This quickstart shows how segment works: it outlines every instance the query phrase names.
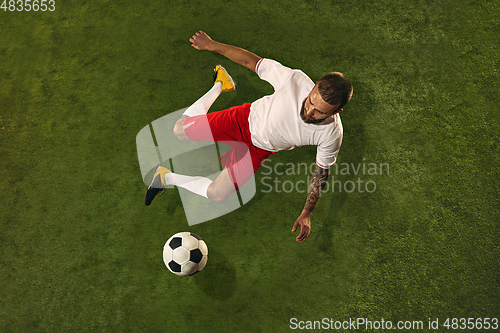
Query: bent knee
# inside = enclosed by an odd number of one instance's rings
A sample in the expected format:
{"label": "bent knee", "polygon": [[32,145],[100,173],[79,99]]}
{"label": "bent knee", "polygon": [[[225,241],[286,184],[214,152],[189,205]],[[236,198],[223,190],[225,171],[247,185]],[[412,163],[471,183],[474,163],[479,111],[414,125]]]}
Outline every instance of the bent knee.
{"label": "bent knee", "polygon": [[183,125],[183,120],[186,118],[184,117],[182,118],[180,118],[176,123],[173,130],[174,135],[179,139],[183,141],[185,141],[189,140],[189,139],[184,130]]}
{"label": "bent knee", "polygon": [[216,202],[221,203],[227,200],[235,191],[233,184],[231,184],[232,188],[229,188],[224,186],[220,186],[220,184],[216,184],[215,182],[211,184],[207,190],[207,197],[212,201]]}
{"label": "bent knee", "polygon": [[210,195],[209,193],[208,198],[211,200],[215,202],[221,203],[225,201],[229,197],[226,195],[214,194]]}

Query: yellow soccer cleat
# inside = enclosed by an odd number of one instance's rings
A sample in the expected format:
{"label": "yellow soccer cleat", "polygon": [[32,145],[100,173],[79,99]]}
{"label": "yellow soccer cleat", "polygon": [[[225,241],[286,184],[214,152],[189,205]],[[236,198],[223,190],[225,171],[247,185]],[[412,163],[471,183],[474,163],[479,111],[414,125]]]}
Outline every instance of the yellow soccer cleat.
{"label": "yellow soccer cleat", "polygon": [[214,69],[214,84],[217,82],[221,82],[221,86],[222,92],[227,92],[232,91],[236,89],[236,84],[228,73],[226,69],[220,65],[216,65]]}
{"label": "yellow soccer cleat", "polygon": [[148,206],[150,205],[155,196],[161,192],[165,189],[167,185],[165,182],[165,175],[166,173],[170,173],[171,171],[164,167],[159,166],[155,171],[152,182],[151,183],[147,190],[146,194],[145,195],[145,205]]}

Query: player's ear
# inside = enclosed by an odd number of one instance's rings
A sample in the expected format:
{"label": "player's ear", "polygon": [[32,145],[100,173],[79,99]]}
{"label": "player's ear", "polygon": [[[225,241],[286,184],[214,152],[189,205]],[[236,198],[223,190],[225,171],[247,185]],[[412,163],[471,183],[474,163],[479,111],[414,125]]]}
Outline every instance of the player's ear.
{"label": "player's ear", "polygon": [[343,111],[343,109],[339,109],[332,114],[333,115],[334,115]]}

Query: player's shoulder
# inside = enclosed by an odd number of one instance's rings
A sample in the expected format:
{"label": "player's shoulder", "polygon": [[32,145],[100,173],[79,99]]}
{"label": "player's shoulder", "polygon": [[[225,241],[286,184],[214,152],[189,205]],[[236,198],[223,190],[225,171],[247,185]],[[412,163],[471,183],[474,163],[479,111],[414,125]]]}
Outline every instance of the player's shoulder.
{"label": "player's shoulder", "polygon": [[282,86],[292,87],[291,90],[300,95],[301,95],[305,92],[307,95],[314,86],[314,82],[301,70],[288,67],[275,60],[267,58],[263,58],[256,66],[256,72],[260,78],[269,82],[273,85],[276,90]]}
{"label": "player's shoulder", "polygon": [[303,85],[311,89],[314,87],[314,83],[310,77],[301,70],[299,69],[294,69],[293,68],[292,73],[293,80],[298,82],[298,83]]}
{"label": "player's shoulder", "polygon": [[276,60],[268,58],[261,58],[257,64],[256,67],[256,71],[258,74],[260,69],[276,70],[289,72],[301,76],[307,76],[302,70],[293,68],[283,64],[280,62]]}
{"label": "player's shoulder", "polygon": [[261,71],[292,71],[292,69],[273,59],[267,58],[263,58],[257,63],[256,68],[256,72],[258,73]]}

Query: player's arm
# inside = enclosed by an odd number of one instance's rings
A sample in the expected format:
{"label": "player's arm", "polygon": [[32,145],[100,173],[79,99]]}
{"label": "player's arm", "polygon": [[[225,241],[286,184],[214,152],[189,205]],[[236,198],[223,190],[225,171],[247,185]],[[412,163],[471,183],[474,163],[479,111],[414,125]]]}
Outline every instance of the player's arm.
{"label": "player's arm", "polygon": [[238,47],[217,42],[213,40],[203,31],[199,31],[194,34],[190,39],[193,47],[199,50],[207,50],[211,51],[216,52],[226,57],[231,60],[248,68],[253,71],[255,71],[258,62],[261,58],[253,53],[246,50]]}
{"label": "player's arm", "polygon": [[301,214],[296,221],[292,229],[292,233],[296,231],[298,226],[300,226],[300,232],[296,239],[299,243],[303,241],[310,235],[310,217],[315,206],[320,196],[321,192],[324,188],[328,179],[329,173],[329,169],[323,168],[317,164],[316,165],[315,170],[309,186],[307,198],[306,203]]}

